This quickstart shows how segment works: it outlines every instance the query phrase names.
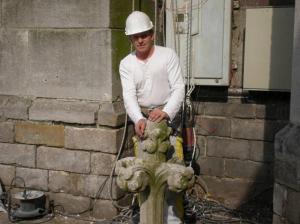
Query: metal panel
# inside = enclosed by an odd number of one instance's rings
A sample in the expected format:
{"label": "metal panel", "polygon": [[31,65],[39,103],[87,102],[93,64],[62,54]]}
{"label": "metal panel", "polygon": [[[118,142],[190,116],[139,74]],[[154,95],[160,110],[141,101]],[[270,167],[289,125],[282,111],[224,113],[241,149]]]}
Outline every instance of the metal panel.
{"label": "metal panel", "polygon": [[245,45],[244,68],[244,73],[243,88],[253,90],[277,90],[286,91],[290,90],[292,62],[293,36],[294,12],[294,8],[255,8],[246,10],[246,22]]}
{"label": "metal panel", "polygon": [[166,8],[167,10],[167,30],[166,34],[167,46],[176,49],[179,55],[182,66],[185,71],[187,70],[187,56],[188,20],[190,4],[192,2],[191,42],[191,74],[194,79],[195,84],[202,85],[228,85],[228,80],[230,68],[230,49],[231,17],[231,0],[167,0]]}

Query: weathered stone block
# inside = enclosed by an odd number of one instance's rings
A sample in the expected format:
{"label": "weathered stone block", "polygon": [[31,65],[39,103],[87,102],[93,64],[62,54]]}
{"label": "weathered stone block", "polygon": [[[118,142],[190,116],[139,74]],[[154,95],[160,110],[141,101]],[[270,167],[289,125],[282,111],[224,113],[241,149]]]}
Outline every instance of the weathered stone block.
{"label": "weathered stone block", "polygon": [[287,159],[282,160],[276,159],[275,161],[274,176],[276,181],[280,183],[300,191],[300,161],[295,159],[296,158],[290,158],[289,160]]}
{"label": "weathered stone block", "polygon": [[206,103],[205,106],[205,115],[218,116],[232,117],[243,118],[254,118],[255,116],[255,105],[251,104],[233,103]]}
{"label": "weathered stone block", "polygon": [[275,103],[277,104],[267,104],[263,105],[257,104],[256,107],[256,117],[260,119],[272,119],[285,120],[289,120],[289,104],[285,103],[286,104],[279,103]]}
{"label": "weathered stone block", "polygon": [[283,217],[276,214],[273,214],[272,223],[273,224],[289,224],[287,220],[285,220],[287,219]]}
{"label": "weathered stone block", "polygon": [[104,125],[114,127],[124,124],[126,114],[123,102],[116,102],[110,103],[112,102],[109,102],[101,104],[100,108],[98,112],[98,116],[97,123],[101,125]]}
{"label": "weathered stone block", "polygon": [[296,224],[300,223],[300,208],[299,210],[300,204],[300,191],[296,191],[292,189],[288,189],[287,204],[286,216],[290,223],[295,224]]}
{"label": "weathered stone block", "polygon": [[8,142],[12,143],[14,140],[14,123],[9,121],[7,122],[0,122],[0,142]]}
{"label": "weathered stone block", "polygon": [[21,95],[50,98],[64,98],[93,100],[110,101],[119,96],[112,92],[112,86],[120,82],[120,80],[112,79],[112,70],[111,57],[112,51],[108,49],[111,44],[111,31],[108,29],[32,29],[28,30],[18,29],[2,29],[0,32],[0,41],[2,48],[3,55],[0,66],[1,73],[5,82],[0,82],[0,94],[11,95]]}
{"label": "weathered stone block", "polygon": [[275,154],[276,158],[279,158],[283,156],[291,156],[300,159],[300,149],[299,151],[300,143],[300,125],[296,125],[291,123],[282,128],[276,135],[275,142]]}
{"label": "weathered stone block", "polygon": [[65,144],[66,148],[76,149],[91,150],[104,152],[109,153],[116,153],[119,147],[121,142],[122,134],[123,129],[119,129],[97,128],[84,128],[66,127],[65,132]]}
{"label": "weathered stone block", "polygon": [[204,114],[205,104],[206,103],[202,102],[194,101],[193,104],[194,113],[197,115],[202,115]]}
{"label": "weathered stone block", "polygon": [[70,213],[80,213],[90,208],[91,199],[87,197],[78,196],[70,195],[72,194],[58,193],[49,193],[50,199],[53,200],[54,200],[55,204],[60,205],[64,208],[65,212]]}
{"label": "weathered stone block", "polygon": [[247,178],[252,179],[256,181],[262,181],[269,182],[273,180],[273,168],[272,164],[267,164],[249,161],[233,160],[229,159],[225,159],[225,175],[226,177],[239,178]]}
{"label": "weathered stone block", "polygon": [[37,0],[3,0],[3,25],[10,27],[17,27],[21,28],[26,27],[44,27],[48,28],[51,27],[60,28],[77,27],[81,28],[92,27],[103,27],[107,28],[109,25],[109,11],[110,1],[106,0],[88,0],[90,1],[83,0],[71,1],[73,0],[61,1],[45,0],[41,1]]}
{"label": "weathered stone block", "polygon": [[198,134],[197,139],[197,145],[200,151],[200,156],[204,156],[207,155],[207,141],[206,137],[203,136],[199,136]]}
{"label": "weathered stone block", "polygon": [[89,173],[90,171],[90,153],[86,152],[71,150],[67,150],[60,148],[46,147],[42,146],[37,148],[37,167],[40,168],[44,169],[61,170],[73,172],[78,173]]}
{"label": "weathered stone block", "polygon": [[203,178],[209,190],[211,197],[216,199],[227,206],[231,208],[238,208],[242,204],[252,198],[253,198],[253,195],[256,195],[266,189],[265,184],[256,183],[254,182],[242,179],[222,178],[203,176]]}
{"label": "weathered stone block", "polygon": [[200,168],[200,173],[204,175],[218,176],[220,177],[224,176],[224,159],[220,158],[206,157],[205,158],[201,158],[196,162],[199,164]]}
{"label": "weathered stone block", "polygon": [[[16,176],[22,177],[24,180],[26,184],[26,188],[27,187],[35,189],[47,191],[48,189],[48,172],[47,170],[35,169],[25,168],[17,167],[16,170]],[[21,187],[23,187],[23,183],[19,181],[18,180],[16,186]]]}
{"label": "weathered stone block", "polygon": [[207,140],[207,155],[210,156],[225,158],[231,158],[244,160],[249,159],[249,154],[250,146],[248,141],[244,140],[230,139],[214,137],[208,137]]}
{"label": "weathered stone block", "polygon": [[249,141],[250,147],[250,160],[256,161],[259,162],[273,162],[274,160],[274,144],[269,142],[257,141]]}
{"label": "weathered stone block", "polygon": [[101,153],[92,153],[91,156],[91,170],[92,174],[103,175],[110,175],[112,168],[113,168],[116,157],[117,156],[109,154]]}
{"label": "weathered stone block", "polygon": [[201,135],[220,136],[225,137],[230,136],[230,120],[225,118],[206,117],[204,116],[197,116],[196,119],[196,132]]}
{"label": "weathered stone block", "polygon": [[[60,192],[69,193],[75,195],[81,195],[88,196],[93,198],[97,198],[110,199],[109,192],[110,184],[107,176],[89,175],[82,175],[60,171],[50,171],[49,176],[49,189],[54,192]],[[112,190],[112,196],[114,200],[123,196],[123,192],[117,188],[115,183],[113,183]]]}
{"label": "weathered stone block", "polygon": [[[31,103],[31,99],[23,98],[15,96],[5,96],[1,95],[0,98],[0,117],[2,116],[5,118],[17,119],[26,120],[28,119],[28,109]],[[2,66],[0,66],[0,70],[1,69],[3,73],[1,74],[5,74],[5,70],[4,72]],[[3,93],[0,89],[0,94]],[[1,33],[0,31],[0,35],[1,37]],[[0,38],[0,42],[1,44],[1,40]],[[7,65],[2,65],[5,66]]]}
{"label": "weathered stone block", "polygon": [[285,216],[287,201],[287,190],[284,186],[277,183],[274,184],[273,202],[273,212],[280,216]]}
{"label": "weathered stone block", "polygon": [[93,214],[94,217],[99,218],[107,219],[111,219],[117,215],[118,213],[118,212],[117,208],[113,205],[112,201],[108,200],[96,200],[94,207]]}
{"label": "weathered stone block", "polygon": [[260,120],[251,120],[233,119],[231,125],[231,137],[236,138],[248,139],[259,140],[273,141],[274,139],[275,134],[285,125],[285,122],[270,121]]}
{"label": "weathered stone block", "polygon": [[35,167],[35,151],[36,147],[32,145],[15,144],[1,143],[0,144],[0,163],[9,164],[15,164],[27,167]]}
{"label": "weathered stone block", "polygon": [[3,184],[9,186],[12,180],[15,176],[15,167],[13,166],[8,165],[4,165],[0,164],[0,178]]}
{"label": "weathered stone block", "polygon": [[69,123],[90,124],[95,124],[95,114],[99,107],[98,103],[83,101],[68,100],[48,99],[38,99],[33,101],[33,105],[29,108],[29,120],[56,121],[61,121]]}
{"label": "weathered stone block", "polygon": [[64,146],[64,126],[62,125],[43,124],[39,123],[25,122],[18,122],[15,126],[15,136],[16,142],[24,143],[29,144],[33,144],[53,146]]}

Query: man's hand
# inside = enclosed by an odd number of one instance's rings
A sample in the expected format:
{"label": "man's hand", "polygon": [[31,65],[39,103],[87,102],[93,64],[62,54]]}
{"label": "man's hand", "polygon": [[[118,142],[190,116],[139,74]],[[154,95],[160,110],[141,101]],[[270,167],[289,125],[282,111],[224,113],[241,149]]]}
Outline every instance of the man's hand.
{"label": "man's hand", "polygon": [[164,119],[168,119],[169,117],[167,113],[157,108],[153,110],[149,113],[149,115],[148,119],[153,122],[159,122],[163,120]]}
{"label": "man's hand", "polygon": [[144,136],[144,132],[146,127],[146,124],[147,120],[143,118],[144,119],[140,119],[135,125],[135,131],[137,135],[141,138]]}

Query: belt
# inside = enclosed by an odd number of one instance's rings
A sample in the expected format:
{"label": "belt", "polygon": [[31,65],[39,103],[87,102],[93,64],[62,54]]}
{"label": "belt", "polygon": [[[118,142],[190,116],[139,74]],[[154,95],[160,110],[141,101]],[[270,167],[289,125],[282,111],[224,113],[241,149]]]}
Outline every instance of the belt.
{"label": "belt", "polygon": [[164,106],[164,105],[156,107],[153,108],[141,107],[141,112],[142,112],[144,116],[148,117],[150,112],[155,109],[159,109],[162,110]]}

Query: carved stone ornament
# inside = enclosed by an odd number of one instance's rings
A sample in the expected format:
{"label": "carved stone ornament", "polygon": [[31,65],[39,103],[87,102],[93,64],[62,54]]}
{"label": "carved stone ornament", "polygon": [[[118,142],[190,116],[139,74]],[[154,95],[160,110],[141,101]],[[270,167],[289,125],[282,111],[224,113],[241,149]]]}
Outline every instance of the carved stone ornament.
{"label": "carved stone ornament", "polygon": [[129,157],[119,160],[116,165],[117,181],[118,186],[122,189],[129,192],[139,192],[140,214],[140,224],[163,224],[165,193],[166,188],[174,192],[181,192],[193,186],[194,182],[194,170],[190,167],[185,167],[182,162],[175,158],[173,158],[167,161],[166,156],[167,152],[172,148],[169,140],[171,129],[164,120],[159,123],[148,121],[143,139],[136,137],[133,138],[135,151],[137,157]]}

